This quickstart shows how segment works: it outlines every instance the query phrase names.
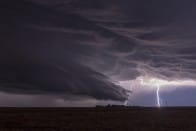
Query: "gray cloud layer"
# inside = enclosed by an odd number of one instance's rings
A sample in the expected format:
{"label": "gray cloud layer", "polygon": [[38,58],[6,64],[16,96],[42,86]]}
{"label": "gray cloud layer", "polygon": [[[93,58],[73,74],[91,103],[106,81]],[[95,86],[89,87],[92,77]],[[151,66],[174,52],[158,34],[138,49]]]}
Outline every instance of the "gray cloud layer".
{"label": "gray cloud layer", "polygon": [[162,1],[152,0],[148,1],[142,0],[123,1],[113,0],[87,0],[83,1],[79,0],[62,0],[52,1],[40,0],[23,1],[7,1],[1,2],[1,16],[3,17],[1,23],[1,33],[2,39],[0,51],[1,57],[0,73],[1,81],[1,90],[17,93],[40,93],[59,94],[64,93],[78,95],[84,95],[101,99],[125,100],[127,96],[126,90],[111,83],[108,78],[118,81],[121,80],[129,80],[145,74],[167,79],[188,78],[196,79],[195,70],[195,37],[196,39],[195,27],[196,17],[194,13],[196,9],[194,6],[196,2],[192,0],[188,1],[166,0]]}

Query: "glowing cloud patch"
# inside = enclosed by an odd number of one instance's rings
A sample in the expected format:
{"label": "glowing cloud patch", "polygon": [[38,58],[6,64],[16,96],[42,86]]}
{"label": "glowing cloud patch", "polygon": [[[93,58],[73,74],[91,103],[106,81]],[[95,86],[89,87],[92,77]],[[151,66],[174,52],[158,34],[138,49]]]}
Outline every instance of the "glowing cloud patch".
{"label": "glowing cloud patch", "polygon": [[146,86],[156,87],[158,85],[162,87],[165,86],[186,86],[184,85],[189,86],[196,86],[196,81],[194,80],[178,80],[170,81],[156,78],[142,77],[137,78],[140,80],[141,85]]}

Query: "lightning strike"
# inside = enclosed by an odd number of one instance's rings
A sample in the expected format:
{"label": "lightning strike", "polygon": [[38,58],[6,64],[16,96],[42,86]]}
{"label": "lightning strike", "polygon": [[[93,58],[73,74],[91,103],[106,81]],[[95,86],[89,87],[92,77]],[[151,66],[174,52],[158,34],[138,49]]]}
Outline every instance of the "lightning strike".
{"label": "lightning strike", "polygon": [[141,85],[146,86],[151,86],[156,87],[156,95],[157,107],[161,107],[160,101],[160,97],[159,93],[161,85],[164,85],[165,83],[165,81],[156,79],[152,79],[148,81],[144,81],[144,80],[142,77],[140,80]]}
{"label": "lightning strike", "polygon": [[160,104],[160,98],[159,93],[160,87],[161,86],[157,85],[156,95],[157,101],[157,107],[158,107],[162,106]]}
{"label": "lightning strike", "polygon": [[[196,85],[196,81],[191,79],[184,79],[168,80],[163,79],[147,76],[140,76],[142,77],[138,77],[135,81],[131,80],[133,81],[121,81],[119,85],[122,86],[126,87],[126,89],[130,89],[130,87],[128,86],[135,87],[133,86],[137,87],[138,86],[137,84],[138,82],[140,87],[141,86],[144,88],[148,89],[152,91],[152,89],[155,91],[156,95],[156,105],[157,107],[161,107],[162,106],[161,103],[160,93],[160,89],[166,90],[170,89],[169,90],[173,87],[173,89],[179,86],[181,87],[186,85],[187,86],[194,86]],[[128,103],[129,99],[128,100],[124,102],[125,107]]]}

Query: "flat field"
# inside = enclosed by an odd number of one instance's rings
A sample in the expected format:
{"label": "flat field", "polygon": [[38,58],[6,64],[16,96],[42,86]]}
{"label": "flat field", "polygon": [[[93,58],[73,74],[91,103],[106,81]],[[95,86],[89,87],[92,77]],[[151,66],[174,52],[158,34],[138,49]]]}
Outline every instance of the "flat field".
{"label": "flat field", "polygon": [[183,107],[161,108],[157,108],[127,107],[108,107],[106,108],[101,107],[97,108],[0,108],[0,131],[117,131],[178,131],[196,131],[196,108],[192,107]]}

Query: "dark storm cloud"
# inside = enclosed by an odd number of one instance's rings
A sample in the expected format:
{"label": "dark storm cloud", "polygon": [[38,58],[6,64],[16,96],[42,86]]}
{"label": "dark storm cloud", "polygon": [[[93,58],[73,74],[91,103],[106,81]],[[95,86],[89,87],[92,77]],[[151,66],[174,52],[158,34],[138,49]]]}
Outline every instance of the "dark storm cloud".
{"label": "dark storm cloud", "polygon": [[3,39],[1,39],[1,76],[2,90],[11,92],[36,93],[50,93],[58,94],[65,93],[77,95],[84,95],[101,99],[125,100],[127,96],[127,92],[123,89],[111,83],[107,78],[110,78],[116,81],[134,79],[138,76],[143,75],[151,75],[167,79],[186,78],[196,78],[195,71],[195,41],[196,31],[195,26],[196,18],[195,14],[196,8],[195,9],[196,2],[192,0],[188,1],[166,0],[162,1],[152,0],[147,1],[143,0],[122,1],[114,0],[87,0],[83,1],[79,0],[58,0],[54,1],[40,0],[10,1],[1,1],[1,35]]}
{"label": "dark storm cloud", "polygon": [[[99,30],[95,31],[104,38],[108,38],[110,41],[105,42],[106,48],[103,48],[104,51],[98,51],[96,58],[91,57],[91,64],[89,65],[102,72],[104,72],[108,75],[119,80],[123,80],[133,79],[140,75],[151,75],[155,77],[160,77],[168,79],[185,78],[195,78],[194,70],[195,60],[194,62],[195,51],[195,26],[196,17],[194,13],[195,11],[195,1],[179,1],[175,0],[157,1],[153,0],[147,1],[142,0],[136,1],[137,0],[129,1],[107,1],[107,2],[100,0],[98,4],[92,5],[94,4],[87,1],[83,2],[75,0],[66,5],[65,3],[63,7],[59,8],[59,10],[65,10],[66,6],[71,7],[73,12],[95,23],[106,30],[111,32],[115,35],[109,37],[105,34]],[[103,56],[103,53],[110,55],[110,58]],[[129,63],[126,67],[123,63]],[[77,7],[79,3],[80,8]],[[89,3],[92,6],[88,6]]]}
{"label": "dark storm cloud", "polygon": [[[126,16],[127,22],[121,23],[118,21],[113,21],[113,24],[108,22],[107,24],[103,22],[104,27],[118,34],[126,37],[130,39],[135,41],[136,45],[134,46],[134,50],[130,50],[131,53],[120,57],[121,61],[125,61],[128,63],[133,63],[137,64],[135,70],[143,74],[139,75],[153,75],[156,77],[160,77],[169,79],[172,78],[195,78],[195,60],[194,62],[195,50],[196,48],[194,43],[196,34],[195,31],[195,25],[196,17],[194,13],[195,11],[195,1],[164,1],[158,1],[152,0],[148,1],[144,1],[126,1],[118,2],[117,1],[118,5],[112,5],[122,12],[122,16]],[[129,75],[131,70],[127,69],[127,72]],[[122,69],[121,63],[117,66]],[[131,69],[134,70],[134,67],[130,65]],[[124,41],[120,44],[124,45]],[[98,20],[99,23],[102,20]],[[136,74],[133,71],[132,74]],[[110,14],[113,16],[115,14]],[[132,79],[131,77],[128,78]],[[129,43],[132,44],[132,42]]]}
{"label": "dark storm cloud", "polygon": [[[91,32],[97,29],[105,33],[110,37],[117,36],[116,34],[106,30],[87,20],[77,15],[70,13],[64,13],[42,6],[30,2],[20,1],[11,4],[6,1],[1,3],[1,13],[3,13],[3,20],[1,26],[4,32],[2,32],[1,59],[1,90],[6,92],[26,94],[38,94],[61,95],[65,94],[70,95],[87,96],[105,100],[109,99],[114,100],[125,100],[127,97],[127,91],[109,81],[109,79],[104,75],[80,63],[81,56],[89,56],[92,52],[96,52],[96,41],[100,41],[92,37]],[[87,43],[91,43],[95,42],[94,46]]]}

